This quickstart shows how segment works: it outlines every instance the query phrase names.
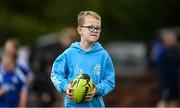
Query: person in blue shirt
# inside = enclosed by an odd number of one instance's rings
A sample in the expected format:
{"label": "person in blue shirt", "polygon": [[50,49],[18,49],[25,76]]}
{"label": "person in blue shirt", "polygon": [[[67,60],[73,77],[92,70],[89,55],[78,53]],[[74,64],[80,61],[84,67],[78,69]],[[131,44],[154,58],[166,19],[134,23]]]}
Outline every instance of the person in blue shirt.
{"label": "person in blue shirt", "polygon": [[19,68],[17,68],[16,64],[16,60],[17,56],[9,53],[10,52],[4,52],[2,56],[2,64],[0,66],[0,107],[26,107],[27,87],[25,83],[25,76],[24,76]]}
{"label": "person in blue shirt", "polygon": [[19,40],[16,38],[8,38],[5,43],[4,46],[4,51],[7,52],[12,53],[10,54],[18,55],[16,62],[16,63],[18,67],[22,72],[26,78],[26,84],[27,82],[28,86],[31,86],[32,82],[33,82],[34,76],[31,68],[30,67],[29,63],[26,57],[25,57],[26,55],[22,53],[20,53],[20,48],[21,46]]}
{"label": "person in blue shirt", "polygon": [[160,107],[176,107],[178,106],[179,96],[178,83],[179,77],[180,63],[180,59],[178,51],[176,45],[177,47],[176,37],[176,33],[171,30],[166,30],[162,31],[162,42],[159,42],[154,45],[153,55],[153,59],[155,64],[155,68],[157,73],[160,89],[160,101],[159,101],[157,106]]}
{"label": "person in blue shirt", "polygon": [[[100,36],[101,28],[101,18],[96,12],[90,11],[83,11],[78,14],[78,25],[77,30],[80,35],[80,42],[76,42],[72,43],[70,47],[64,51],[61,55],[58,56],[54,62],[52,67],[51,78],[52,81],[57,90],[61,93],[66,93],[65,102],[65,106],[68,107],[105,107],[104,100],[103,102],[103,97],[113,90],[115,86],[115,76],[114,67],[111,59],[109,55],[105,49],[103,48],[99,42],[97,42]],[[95,86],[94,87],[93,91],[86,96],[84,102],[79,104],[76,103],[71,100],[72,98],[71,89],[71,81],[77,76],[82,73],[85,73],[89,75],[92,79]]]}

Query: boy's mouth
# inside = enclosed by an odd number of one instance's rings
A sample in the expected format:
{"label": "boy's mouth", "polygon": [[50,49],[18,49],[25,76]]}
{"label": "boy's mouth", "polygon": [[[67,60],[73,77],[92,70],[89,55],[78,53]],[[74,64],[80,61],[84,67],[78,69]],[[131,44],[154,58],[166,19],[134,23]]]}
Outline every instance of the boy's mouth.
{"label": "boy's mouth", "polygon": [[93,36],[97,37],[97,35],[95,34],[90,35]]}

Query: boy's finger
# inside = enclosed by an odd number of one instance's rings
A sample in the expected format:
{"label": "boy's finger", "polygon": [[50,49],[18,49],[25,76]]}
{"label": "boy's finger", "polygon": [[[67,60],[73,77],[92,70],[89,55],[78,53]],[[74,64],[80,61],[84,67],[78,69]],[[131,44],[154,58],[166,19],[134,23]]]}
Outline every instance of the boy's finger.
{"label": "boy's finger", "polygon": [[67,93],[67,95],[72,96],[72,94],[71,93]]}
{"label": "boy's finger", "polygon": [[89,94],[85,97],[93,97],[95,95],[91,94]]}
{"label": "boy's finger", "polygon": [[71,93],[67,93],[67,98],[68,96],[71,100],[73,96]]}
{"label": "boy's finger", "polygon": [[95,94],[95,92],[92,92],[87,95],[88,96],[94,96]]}
{"label": "boy's finger", "polygon": [[95,93],[89,93],[88,96],[93,95],[95,95]]}
{"label": "boy's finger", "polygon": [[85,99],[89,99],[93,97],[91,96],[86,96]]}
{"label": "boy's finger", "polygon": [[85,101],[89,101],[93,99],[91,98],[87,99],[85,99]]}
{"label": "boy's finger", "polygon": [[66,94],[72,96],[72,94],[69,90]]}
{"label": "boy's finger", "polygon": [[73,99],[72,95],[67,95],[68,98]]}

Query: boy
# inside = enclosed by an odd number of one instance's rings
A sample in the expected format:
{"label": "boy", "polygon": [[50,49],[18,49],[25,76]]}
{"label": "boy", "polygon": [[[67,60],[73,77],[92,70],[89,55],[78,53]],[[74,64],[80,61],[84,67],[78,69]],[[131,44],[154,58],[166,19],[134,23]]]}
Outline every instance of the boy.
{"label": "boy", "polygon": [[[103,47],[97,41],[99,38],[101,30],[101,19],[99,15],[95,12],[91,11],[83,11],[78,14],[78,25],[77,30],[80,35],[80,42],[76,42],[74,43],[58,57],[57,58],[54,63],[52,68],[51,79],[53,83],[57,90],[61,93],[66,93],[67,95],[65,99],[65,106],[68,107],[105,107],[102,96],[104,96],[114,89],[115,85],[115,74],[114,69],[111,58],[110,57]],[[95,86],[92,92],[87,95],[84,102],[80,104],[77,104],[71,100],[72,96],[71,92],[71,86],[70,82],[77,76],[81,73],[85,73],[89,75],[92,79],[94,83]]]}
{"label": "boy", "polygon": [[157,107],[176,107],[178,106],[179,98],[178,82],[179,78],[180,60],[179,55],[177,49],[177,41],[176,37],[177,35],[174,31],[170,30],[163,30],[161,35],[162,37],[162,42],[156,43],[154,47],[153,58],[154,62],[156,67],[155,68],[157,72],[160,89],[160,100],[158,103]]}
{"label": "boy", "polygon": [[4,52],[2,56],[2,64],[0,66],[0,107],[25,107],[26,105],[27,90],[27,86],[25,84],[25,78],[22,73],[21,70],[16,67],[16,60],[17,56],[9,53],[10,52]]}
{"label": "boy", "polygon": [[26,78],[26,81],[29,86],[30,86],[33,81],[33,73],[30,67],[28,62],[24,56],[20,55],[19,51],[20,47],[20,43],[18,39],[16,38],[10,38],[6,40],[4,47],[5,52],[8,52],[15,55],[18,55],[16,62],[16,63],[18,67],[18,69],[19,67]]}

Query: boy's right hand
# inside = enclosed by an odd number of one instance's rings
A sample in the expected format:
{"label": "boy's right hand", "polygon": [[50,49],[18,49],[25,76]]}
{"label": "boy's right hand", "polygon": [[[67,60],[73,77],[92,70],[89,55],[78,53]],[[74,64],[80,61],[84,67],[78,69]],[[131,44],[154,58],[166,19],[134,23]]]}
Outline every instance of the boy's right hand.
{"label": "boy's right hand", "polygon": [[0,96],[4,95],[6,92],[6,90],[1,88],[0,89]]}
{"label": "boy's right hand", "polygon": [[71,88],[72,81],[68,86],[66,91],[67,97],[70,97],[68,98],[72,99],[72,95],[71,90],[72,92],[72,86]]}
{"label": "boy's right hand", "polygon": [[5,94],[6,93],[10,90],[10,86],[7,84],[5,84],[1,86],[0,91],[0,96]]}

